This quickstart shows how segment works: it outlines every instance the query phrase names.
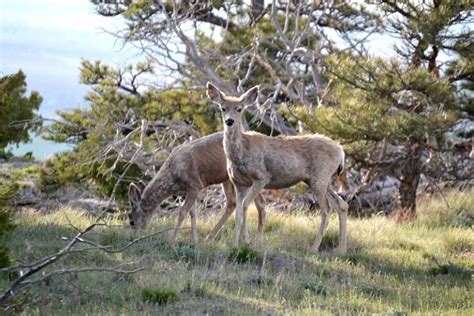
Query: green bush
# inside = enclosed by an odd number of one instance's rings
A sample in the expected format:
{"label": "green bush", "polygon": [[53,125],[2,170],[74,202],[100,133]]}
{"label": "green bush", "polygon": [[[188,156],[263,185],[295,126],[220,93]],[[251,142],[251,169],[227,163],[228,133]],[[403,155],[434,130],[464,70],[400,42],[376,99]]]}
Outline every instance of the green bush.
{"label": "green bush", "polygon": [[10,256],[10,250],[5,246],[4,242],[4,236],[13,230],[15,226],[13,225],[12,220],[11,212],[7,209],[11,198],[15,193],[18,189],[18,184],[12,180],[0,179],[0,244],[0,268],[9,266],[12,262]]}
{"label": "green bush", "polygon": [[130,166],[125,173],[126,164],[122,163],[116,164],[113,174],[109,171],[115,161],[111,159],[100,162],[91,162],[88,156],[92,156],[87,147],[79,146],[73,151],[57,155],[46,161],[40,172],[39,179],[39,189],[45,192],[51,192],[69,183],[86,183],[92,181],[95,185],[96,190],[99,195],[109,197],[115,186],[118,177],[124,173],[124,178],[128,181],[122,181],[117,187],[115,192],[117,200],[124,203],[128,200],[128,186],[131,180],[134,181],[141,179],[150,180],[143,177],[142,171],[135,165]]}
{"label": "green bush", "polygon": [[178,299],[178,295],[175,291],[167,289],[157,288],[143,288],[141,292],[142,296],[142,299],[146,302],[151,303],[162,304],[166,304],[170,302],[175,301]]}
{"label": "green bush", "polygon": [[15,156],[9,151],[5,151],[5,149],[4,148],[0,148],[0,159],[4,159],[6,161],[10,160],[10,159]]}
{"label": "green bush", "polygon": [[257,251],[250,247],[246,245],[242,245],[244,246],[236,246],[232,248],[231,249],[229,253],[229,258],[231,261],[235,261],[239,263],[244,263],[248,262],[253,263],[257,262],[257,260],[259,256]]}
{"label": "green bush", "polygon": [[41,191],[51,192],[63,186],[68,183],[80,182],[84,177],[81,172],[81,168],[76,168],[76,162],[74,158],[72,153],[64,153],[66,154],[57,155],[46,161],[43,167],[40,171],[39,178],[39,187]]}

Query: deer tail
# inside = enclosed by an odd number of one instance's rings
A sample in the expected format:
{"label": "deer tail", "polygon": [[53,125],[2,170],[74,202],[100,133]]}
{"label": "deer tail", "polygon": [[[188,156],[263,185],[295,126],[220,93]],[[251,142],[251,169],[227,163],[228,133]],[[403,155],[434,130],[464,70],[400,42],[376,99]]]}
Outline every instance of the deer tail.
{"label": "deer tail", "polygon": [[345,166],[344,162],[345,158],[344,156],[344,152],[343,151],[341,162],[338,167],[337,172],[336,180],[340,187],[339,191],[349,191],[349,188],[346,174],[345,170]]}

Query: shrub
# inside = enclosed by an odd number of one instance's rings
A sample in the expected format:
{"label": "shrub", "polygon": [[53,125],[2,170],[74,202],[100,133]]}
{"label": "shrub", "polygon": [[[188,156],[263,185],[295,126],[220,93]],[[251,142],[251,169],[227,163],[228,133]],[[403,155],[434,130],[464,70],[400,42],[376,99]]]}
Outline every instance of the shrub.
{"label": "shrub", "polygon": [[14,157],[13,153],[12,153],[9,151],[5,151],[5,149],[4,148],[0,148],[0,159],[2,159],[6,161],[10,160],[13,156]]}
{"label": "shrub", "polygon": [[75,162],[72,153],[66,153],[57,155],[46,161],[43,168],[42,167],[39,176],[39,187],[41,191],[51,192],[63,186],[68,183],[80,182],[84,177],[81,173],[80,169],[75,167]]}
{"label": "shrub", "polygon": [[259,256],[257,251],[250,247],[246,245],[242,245],[244,246],[236,246],[230,249],[229,258],[231,261],[235,261],[239,263],[244,263],[249,262],[253,263],[257,262],[257,260]]}
{"label": "shrub", "polygon": [[[10,212],[7,207],[8,207],[11,198],[15,193],[18,189],[18,184],[11,180],[6,180],[0,179],[0,237],[3,237],[15,227],[12,223],[12,217]],[[11,265],[10,251],[4,244],[4,237],[0,240],[0,269]]]}
{"label": "shrub", "polygon": [[168,289],[156,288],[143,288],[141,292],[142,296],[142,299],[146,302],[160,304],[165,304],[169,303],[178,299],[178,296],[176,292],[172,290]]}

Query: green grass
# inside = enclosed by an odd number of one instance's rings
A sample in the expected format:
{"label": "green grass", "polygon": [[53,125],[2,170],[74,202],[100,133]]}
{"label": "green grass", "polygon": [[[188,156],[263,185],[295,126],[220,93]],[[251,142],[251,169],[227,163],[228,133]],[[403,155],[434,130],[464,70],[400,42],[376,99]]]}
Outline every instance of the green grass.
{"label": "green grass", "polygon": [[[137,261],[147,269],[132,276],[99,272],[67,274],[31,287],[17,298],[15,310],[27,314],[106,314],[223,314],[227,315],[278,314],[317,315],[332,314],[366,314],[379,313],[391,315],[414,314],[465,315],[474,313],[472,274],[474,270],[474,233],[464,220],[473,214],[474,204],[471,193],[448,193],[447,197],[450,208],[441,200],[420,200],[418,218],[414,223],[401,225],[386,217],[376,216],[364,219],[348,219],[348,253],[340,256],[334,251],[337,244],[337,216],[332,215],[327,236],[323,241],[321,254],[308,252],[314,240],[319,223],[318,215],[305,213],[287,214],[268,212],[264,245],[262,249],[255,246],[234,248],[231,243],[233,235],[232,220],[226,225],[217,241],[206,244],[190,242],[190,230],[182,229],[177,244],[171,245],[168,233],[145,240],[122,253],[112,254],[94,252],[72,255],[57,263],[53,268],[96,266],[115,266],[127,261]],[[77,232],[71,225],[81,228],[93,221],[93,217],[69,208],[58,212],[44,214],[25,212],[16,215],[16,229],[6,241],[11,250],[13,258],[30,261],[59,249]],[[108,246],[120,247],[136,237],[174,225],[175,217],[155,218],[148,232],[136,232],[124,227],[125,221],[111,219],[90,234],[90,239]],[[220,216],[216,215],[201,217],[198,223],[201,239],[209,232]],[[251,234],[255,235],[257,216],[253,208],[250,212]],[[0,283],[2,289],[9,283],[8,278],[2,277]]]}
{"label": "green grass", "polygon": [[178,300],[178,295],[175,291],[166,289],[156,288],[143,288],[141,292],[143,301],[147,302],[148,303],[155,303],[160,305],[170,303],[170,302]]}
{"label": "green grass", "polygon": [[252,263],[256,263],[258,258],[258,252],[254,249],[247,245],[243,245],[241,246],[235,246],[230,249],[229,255],[229,259],[236,262],[240,263],[244,263],[248,262]]}

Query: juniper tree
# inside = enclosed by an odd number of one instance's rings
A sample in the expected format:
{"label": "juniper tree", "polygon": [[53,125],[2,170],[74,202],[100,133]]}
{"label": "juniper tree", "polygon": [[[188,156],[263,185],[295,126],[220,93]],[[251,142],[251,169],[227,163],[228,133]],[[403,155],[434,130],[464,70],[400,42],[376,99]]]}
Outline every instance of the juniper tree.
{"label": "juniper tree", "polygon": [[325,61],[329,77],[334,83],[328,102],[338,106],[319,108],[313,112],[302,112],[308,125],[314,130],[321,131],[341,140],[351,156],[359,165],[397,177],[400,181],[399,193],[402,218],[414,218],[416,209],[416,192],[422,173],[437,180],[443,177],[443,171],[435,161],[441,152],[449,151],[448,140],[444,137],[457,118],[461,108],[467,110],[473,105],[472,93],[466,89],[473,84],[474,77],[473,48],[473,25],[472,8],[462,1],[406,1],[384,1],[377,7],[387,36],[393,36],[398,39],[393,56],[384,58],[371,56],[367,51],[355,50],[334,54]]}
{"label": "juniper tree", "polygon": [[36,115],[36,113],[42,101],[41,97],[36,91],[32,91],[28,96],[27,91],[26,76],[20,69],[17,73],[0,77],[0,149],[4,148],[9,144],[17,144],[21,142],[25,142],[29,140],[29,130]]}
{"label": "juniper tree", "polygon": [[[161,90],[148,85],[148,81],[155,75],[152,62],[139,63],[135,66],[111,67],[99,61],[93,62],[84,60],[81,65],[81,83],[89,85],[90,89],[85,98],[90,107],[58,113],[59,119],[43,129],[42,136],[47,139],[75,144],[74,149],[48,162],[49,167],[43,177],[46,186],[56,185],[67,182],[91,179],[98,185],[99,192],[110,196],[118,177],[125,173],[125,180],[118,188],[116,194],[119,198],[126,197],[127,183],[142,178],[145,173],[159,167],[170,151],[172,147],[189,140],[187,136],[194,133],[194,129],[199,131],[196,135],[205,135],[217,131],[219,120],[216,113],[207,104],[200,91],[193,91],[181,89],[167,89]],[[120,144],[121,148],[113,147],[119,138],[124,138],[140,125],[141,120],[157,122],[159,126],[150,126],[145,136],[143,147],[138,158],[134,151],[123,146],[140,142],[139,135],[132,135],[127,144]],[[135,156],[133,166],[125,168],[131,157]],[[174,123],[180,121],[185,125]]]}

